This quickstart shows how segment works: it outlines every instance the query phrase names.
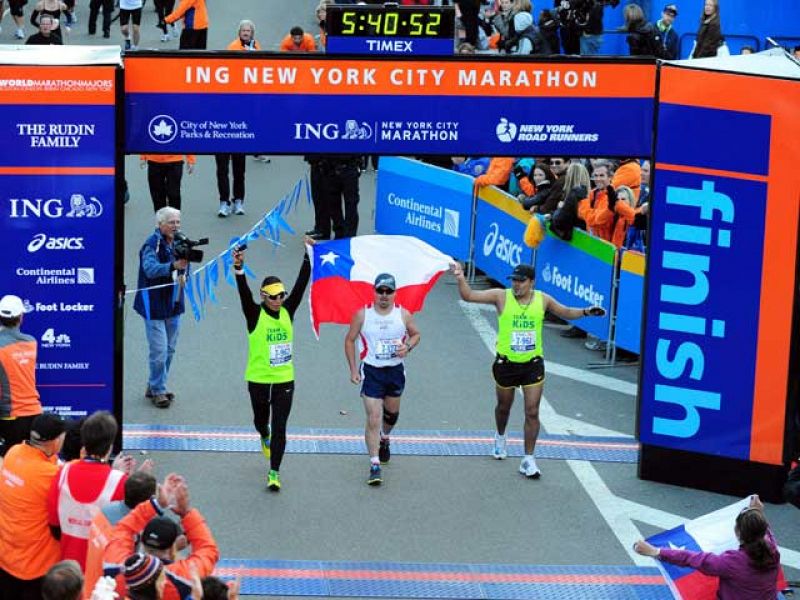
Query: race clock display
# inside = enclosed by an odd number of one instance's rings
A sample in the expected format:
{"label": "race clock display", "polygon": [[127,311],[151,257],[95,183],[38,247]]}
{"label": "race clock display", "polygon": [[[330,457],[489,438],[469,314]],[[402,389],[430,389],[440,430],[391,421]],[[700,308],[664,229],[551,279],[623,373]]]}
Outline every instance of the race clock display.
{"label": "race clock display", "polygon": [[455,12],[453,7],[408,7],[369,5],[327,5],[326,19],[327,52],[337,54],[351,53],[364,54],[452,55],[455,31]]}

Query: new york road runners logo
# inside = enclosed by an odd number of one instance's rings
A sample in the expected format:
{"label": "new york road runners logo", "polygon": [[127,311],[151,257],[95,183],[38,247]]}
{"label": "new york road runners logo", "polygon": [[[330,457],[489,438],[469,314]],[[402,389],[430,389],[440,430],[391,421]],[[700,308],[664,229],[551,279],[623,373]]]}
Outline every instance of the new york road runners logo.
{"label": "new york road runners logo", "polygon": [[154,117],[148,124],[148,134],[153,141],[159,144],[167,144],[171,142],[177,137],[178,131],[178,126],[176,122],[171,116],[162,114]]}
{"label": "new york road runners logo", "polygon": [[518,129],[517,125],[503,116],[496,127],[496,134],[499,141],[506,143],[512,142],[516,137]]}

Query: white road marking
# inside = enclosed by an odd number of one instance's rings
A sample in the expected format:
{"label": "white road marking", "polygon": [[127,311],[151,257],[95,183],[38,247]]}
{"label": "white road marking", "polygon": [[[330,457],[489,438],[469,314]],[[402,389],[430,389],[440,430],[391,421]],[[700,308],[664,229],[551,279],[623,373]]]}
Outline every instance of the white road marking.
{"label": "white road marking", "polygon": [[[634,542],[643,537],[633,521],[638,521],[664,529],[670,529],[686,522],[687,518],[623,498],[612,493],[593,465],[587,461],[566,460],[566,462],[634,564],[641,566],[652,566],[654,559],[636,554],[632,547]],[[617,432],[559,415],[543,396],[541,403],[542,426],[548,433],[593,436],[624,435]],[[486,319],[478,305],[459,301],[461,308],[491,354],[495,353],[495,331]],[[622,391],[618,384],[637,386],[613,378],[586,372],[576,368],[559,365],[564,370],[562,376],[581,381],[591,376],[604,383],[596,386],[615,391]],[[785,566],[800,570],[800,552],[780,546],[781,562]],[[547,361],[547,371],[558,374],[552,362]]]}

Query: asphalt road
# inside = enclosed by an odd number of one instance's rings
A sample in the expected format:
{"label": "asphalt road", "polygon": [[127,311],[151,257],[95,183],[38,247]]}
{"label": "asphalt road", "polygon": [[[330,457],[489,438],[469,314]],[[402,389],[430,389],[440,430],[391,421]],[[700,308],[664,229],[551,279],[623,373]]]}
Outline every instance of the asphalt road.
{"label": "asphalt road", "polygon": [[[487,457],[395,457],[386,471],[386,484],[376,489],[366,487],[367,457],[287,454],[281,471],[285,488],[277,495],[265,491],[265,465],[260,453],[246,454],[155,452],[159,475],[175,470],[189,478],[193,502],[206,516],[226,558],[530,564],[652,564],[631,556],[628,541],[655,532],[681,518],[694,518],[735,501],[732,497],[640,481],[634,465],[554,460],[540,460],[543,478],[535,482],[519,477],[516,461],[496,462]],[[146,380],[146,346],[142,321],[128,301],[125,318],[125,422],[247,427],[252,417],[243,376],[246,352],[245,326],[234,288],[220,284],[218,305],[209,305],[206,317],[198,323],[186,315],[169,386],[178,396],[170,410],[157,410],[143,398]],[[480,333],[491,336],[493,313],[460,306],[453,280],[445,275],[433,291],[419,320],[424,341],[407,362],[409,377],[397,430],[490,430],[493,426],[493,391],[489,371],[491,355]],[[326,326],[316,341],[309,325],[308,307],[304,301],[295,318],[297,386],[289,427],[361,429],[363,412],[356,388],[350,384],[343,352],[344,327]],[[305,165],[299,157],[275,157],[266,165],[247,158],[246,215],[218,219],[213,157],[200,156],[195,174],[184,177],[183,228],[191,237],[210,236],[209,254],[221,252],[230,238],[245,231],[305,174]],[[635,396],[612,390],[593,374],[580,370],[576,378],[549,373],[545,390],[544,428],[552,433],[634,432]],[[223,48],[234,38],[240,18],[253,19],[262,47],[274,50],[291,25],[299,24],[314,32],[311,0],[240,0],[211,4],[210,49]],[[131,290],[136,284],[138,247],[153,227],[152,206],[137,156],[126,160],[132,201],[125,207],[125,280]],[[300,235],[284,237],[285,246],[275,249],[263,241],[252,243],[247,261],[258,275],[275,274],[293,283],[303,252]],[[800,579],[800,521],[795,508],[769,505],[767,512],[791,568],[786,571],[789,579]],[[557,327],[549,327],[545,335],[548,362],[582,369],[599,356],[557,335]],[[361,233],[371,233],[376,175],[369,171],[361,177]],[[149,2],[142,21],[143,48],[177,48],[177,41],[161,43]],[[88,8],[81,1],[78,11],[80,21],[68,38],[71,44],[103,43],[84,34]],[[302,203],[288,221],[301,232],[312,224],[312,209]],[[620,367],[603,371],[604,376],[635,385],[636,368]],[[512,433],[521,431],[522,411],[518,401],[510,421]],[[2,41],[14,33],[6,19]],[[120,41],[116,23],[113,37]]]}

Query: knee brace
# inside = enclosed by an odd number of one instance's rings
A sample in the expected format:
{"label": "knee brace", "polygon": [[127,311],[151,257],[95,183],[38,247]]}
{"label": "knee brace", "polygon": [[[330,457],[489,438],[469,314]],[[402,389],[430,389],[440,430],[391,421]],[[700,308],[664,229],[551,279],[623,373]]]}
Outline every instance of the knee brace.
{"label": "knee brace", "polygon": [[391,426],[395,425],[399,417],[399,412],[389,412],[384,406],[383,411],[383,422]]}

